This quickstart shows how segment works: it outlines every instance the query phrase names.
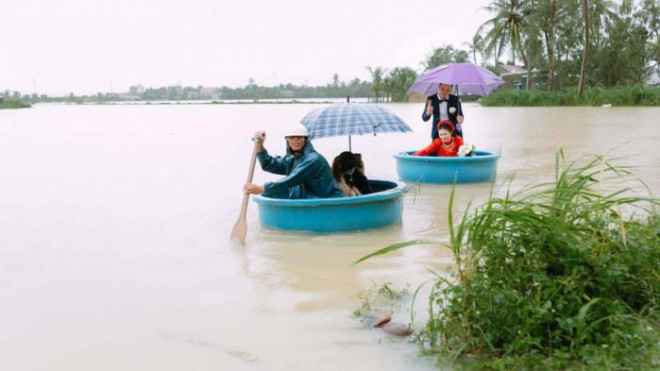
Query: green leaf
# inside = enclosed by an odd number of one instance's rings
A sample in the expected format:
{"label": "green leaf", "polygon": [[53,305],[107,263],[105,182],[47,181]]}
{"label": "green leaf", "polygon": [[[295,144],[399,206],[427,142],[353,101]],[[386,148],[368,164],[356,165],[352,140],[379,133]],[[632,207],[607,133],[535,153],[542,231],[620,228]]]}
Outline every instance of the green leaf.
{"label": "green leaf", "polygon": [[359,259],[351,265],[355,265],[373,257],[390,253],[394,251],[414,245],[427,244],[434,244],[439,243],[438,241],[428,240],[412,240],[414,241],[409,241],[397,244],[391,245],[372,253],[365,256]]}

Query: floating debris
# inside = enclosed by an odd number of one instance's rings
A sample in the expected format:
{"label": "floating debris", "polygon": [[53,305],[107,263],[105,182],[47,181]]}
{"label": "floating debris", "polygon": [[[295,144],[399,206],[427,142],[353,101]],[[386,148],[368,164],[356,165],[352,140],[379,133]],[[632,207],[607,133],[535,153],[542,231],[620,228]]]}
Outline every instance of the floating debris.
{"label": "floating debris", "polygon": [[382,329],[389,335],[404,337],[412,334],[412,330],[406,325],[401,323],[393,322],[389,322],[382,326]]}
{"label": "floating debris", "polygon": [[381,327],[391,321],[391,316],[386,314],[381,313],[379,314],[375,314],[367,315],[361,320],[365,327],[370,327],[368,328],[377,327]]}

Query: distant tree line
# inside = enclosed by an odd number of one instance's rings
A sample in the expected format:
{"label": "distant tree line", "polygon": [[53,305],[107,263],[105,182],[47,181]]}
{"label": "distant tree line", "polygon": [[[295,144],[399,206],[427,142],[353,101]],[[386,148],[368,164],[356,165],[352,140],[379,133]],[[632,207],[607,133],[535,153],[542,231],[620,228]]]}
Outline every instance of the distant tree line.
{"label": "distant tree line", "polygon": [[604,88],[640,84],[645,71],[658,66],[660,59],[660,6],[657,0],[623,0],[618,3],[607,0],[493,0],[485,9],[493,16],[479,27],[470,42],[463,43],[465,50],[448,43],[437,47],[416,68],[405,66],[388,69],[380,66],[366,66],[371,76],[369,82],[356,78],[344,83],[336,73],[328,84],[319,86],[284,84],[273,86],[260,86],[252,79],[243,87],[231,88],[224,85],[209,93],[207,88],[174,86],[145,89],[132,85],[128,94],[99,93],[91,96],[48,97],[44,95],[22,95],[18,92],[5,91],[5,96],[31,101],[96,101],[101,102],[130,99],[143,100],[244,99],[248,100],[318,98],[366,97],[375,102],[401,102],[407,99],[407,90],[422,72],[444,64],[468,62],[481,65],[497,73],[504,72],[497,68],[506,54],[508,59],[504,64],[518,64],[526,69],[525,89],[545,89],[550,92],[564,90],[568,87],[576,87],[580,97],[586,86]]}
{"label": "distant tree line", "polygon": [[347,83],[339,81],[338,75],[335,74],[331,83],[320,86],[294,85],[289,83],[270,87],[257,85],[254,81],[243,87],[235,88],[230,88],[225,86],[220,89],[222,99],[286,99],[309,98],[331,98],[358,97],[369,97],[371,89],[371,83],[356,78]]}

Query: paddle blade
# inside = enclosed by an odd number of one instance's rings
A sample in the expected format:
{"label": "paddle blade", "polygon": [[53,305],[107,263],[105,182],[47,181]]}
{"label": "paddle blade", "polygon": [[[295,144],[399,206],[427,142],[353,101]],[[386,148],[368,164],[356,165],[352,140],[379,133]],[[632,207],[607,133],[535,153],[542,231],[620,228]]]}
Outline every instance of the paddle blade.
{"label": "paddle blade", "polygon": [[[230,240],[236,240],[240,242],[242,246],[245,246],[245,241],[247,233],[246,211],[248,206],[249,197],[249,193],[244,193],[242,202],[241,211],[237,221],[233,228]],[[253,139],[254,143],[252,154],[251,156],[247,179],[247,183],[251,183],[253,176],[255,167],[257,151],[258,150],[259,140],[255,138]]]}
{"label": "paddle blade", "polygon": [[235,240],[239,242],[244,247],[245,243],[247,232],[247,224],[245,218],[239,217],[232,230],[230,240]]}

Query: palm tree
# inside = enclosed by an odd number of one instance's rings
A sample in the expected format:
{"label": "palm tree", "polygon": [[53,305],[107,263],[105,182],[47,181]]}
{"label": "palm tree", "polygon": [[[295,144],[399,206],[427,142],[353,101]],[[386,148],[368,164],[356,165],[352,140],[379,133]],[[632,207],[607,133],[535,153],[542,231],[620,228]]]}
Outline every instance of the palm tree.
{"label": "palm tree", "polygon": [[456,63],[465,63],[469,61],[469,55],[467,51],[459,49],[457,49],[454,54],[453,58],[453,62]]}
{"label": "palm tree", "polygon": [[542,39],[540,26],[543,21],[543,16],[536,10],[539,0],[531,0],[527,5],[524,11],[525,16],[524,29],[522,36],[522,49],[524,52],[520,54],[523,64],[527,70],[527,82],[526,89],[532,89],[535,87],[535,76],[534,71],[537,66],[543,62],[544,47]]}
{"label": "palm tree", "polygon": [[392,101],[397,102],[402,102],[406,100],[407,93],[407,89],[412,85],[413,85],[418,76],[416,72],[412,69],[408,67],[398,68],[397,66],[390,74],[388,78],[390,85]]}
{"label": "palm tree", "polygon": [[350,95],[352,96],[356,94],[354,93],[359,90],[361,82],[359,79],[360,78],[354,78],[349,84]]}
{"label": "palm tree", "polygon": [[494,55],[496,65],[502,53],[507,48],[511,49],[513,63],[515,64],[516,56],[516,52],[522,52],[522,39],[524,32],[524,24],[526,9],[522,0],[495,0],[483,9],[495,15],[493,17],[482,24],[478,29],[477,34],[481,34],[485,32],[484,42],[485,46],[484,50],[487,56]]}
{"label": "palm tree", "polygon": [[480,33],[475,33],[475,34],[472,39],[472,43],[466,42],[463,44],[468,48],[468,52],[473,55],[473,61],[476,66],[477,64],[477,59],[476,55],[478,52],[481,56],[483,54],[482,51],[484,47],[484,40]]}
{"label": "palm tree", "polygon": [[332,78],[333,82],[334,83],[332,83],[335,88],[339,86],[339,77],[337,73],[335,73]]}
{"label": "palm tree", "polygon": [[383,85],[382,89],[383,89],[385,95],[384,98],[384,102],[386,103],[390,101],[392,96],[393,90],[393,82],[391,78],[391,76],[388,76],[383,79]]}
{"label": "palm tree", "polygon": [[460,63],[467,62],[469,59],[468,53],[464,50],[456,49],[451,45],[443,45],[440,47],[435,49],[432,54],[428,55],[426,61],[421,63],[424,69],[427,70],[437,67],[441,65],[452,63]]}
{"label": "palm tree", "polygon": [[372,79],[372,89],[375,95],[375,101],[378,102],[379,100],[379,94],[383,87],[383,81],[384,75],[387,69],[380,67],[373,68],[369,66],[365,67],[367,68],[371,75]]}
{"label": "palm tree", "polygon": [[527,89],[534,89],[535,86],[534,75],[535,68],[542,62],[543,54],[543,43],[539,35],[540,34],[538,28],[527,26],[527,31],[523,40],[523,46],[525,53],[520,55],[523,60],[523,64],[527,70]]}
{"label": "palm tree", "polygon": [[583,55],[580,74],[580,77],[578,85],[578,90],[577,95],[581,98],[584,92],[585,87],[586,71],[587,60],[588,56],[589,42],[590,42],[589,37],[589,0],[583,0],[583,11],[585,26],[585,37],[583,49]]}
{"label": "palm tree", "polygon": [[592,32],[595,37],[595,45],[599,47],[603,29],[616,17],[614,2],[608,0],[591,0],[589,3],[590,32]]}
{"label": "palm tree", "polygon": [[554,90],[556,81],[557,63],[557,52],[556,48],[558,40],[558,30],[562,21],[571,20],[571,11],[574,11],[574,6],[576,3],[572,0],[545,0],[538,3],[538,7],[534,9],[537,14],[540,23],[539,27],[543,36],[546,52],[548,74],[547,81],[547,91]]}

